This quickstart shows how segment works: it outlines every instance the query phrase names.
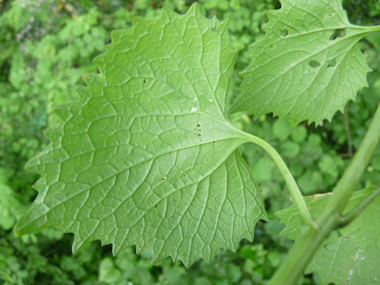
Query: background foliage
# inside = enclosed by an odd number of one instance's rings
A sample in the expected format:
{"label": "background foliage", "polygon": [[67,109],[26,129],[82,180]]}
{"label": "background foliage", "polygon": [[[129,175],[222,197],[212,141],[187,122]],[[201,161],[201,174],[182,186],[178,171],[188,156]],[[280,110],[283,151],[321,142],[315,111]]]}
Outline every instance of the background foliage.
{"label": "background foliage", "polygon": [[[159,266],[150,265],[151,252],[146,251],[137,256],[132,247],[113,258],[110,246],[102,247],[96,242],[90,244],[76,255],[71,254],[72,235],[62,235],[58,229],[45,229],[41,233],[18,237],[14,234],[12,229],[18,217],[23,214],[36,195],[31,186],[39,176],[24,171],[25,162],[44,148],[49,141],[42,135],[45,128],[56,123],[57,119],[51,111],[56,104],[77,100],[75,86],[85,85],[80,76],[87,72],[98,72],[91,59],[105,51],[105,45],[109,43],[111,30],[130,28],[134,16],[139,15],[150,18],[156,17],[164,5],[180,13],[186,12],[192,1],[173,0],[161,1],[84,0],[76,1],[21,0],[17,1],[0,1],[0,254],[0,283],[9,284],[130,284],[245,284],[264,284],[274,272],[292,244],[289,239],[278,237],[283,227],[274,213],[291,205],[286,187],[271,158],[254,145],[243,145],[241,150],[264,194],[267,209],[271,219],[269,223],[260,222],[255,231],[255,239],[252,244],[242,240],[240,249],[236,252],[220,252],[210,264],[200,260],[187,270],[180,264],[167,259]],[[373,71],[368,78],[370,86],[359,93],[357,101],[347,104],[345,114],[337,113],[333,119],[333,123],[325,122],[319,126],[301,124],[296,127],[267,115],[254,119],[242,114],[234,114],[232,119],[236,126],[262,138],[271,143],[285,159],[305,195],[329,192],[350,161],[351,153],[357,149],[366,130],[380,97],[380,32],[360,41],[360,47],[367,57],[368,62]],[[247,0],[203,0],[198,2],[203,13],[209,17],[216,15],[219,19],[230,18],[229,28],[233,44],[237,46],[245,45],[238,58],[231,99],[237,94],[241,79],[237,73],[249,65],[248,46],[264,35],[260,27],[267,21],[265,11],[280,7],[279,2],[274,0],[251,1]],[[348,12],[351,22],[363,25],[379,24],[380,3],[372,0],[361,1],[345,0],[344,5]],[[378,146],[370,165],[362,179],[360,187],[380,184],[380,147]],[[299,280],[299,284],[318,284],[318,277],[310,275]]]}

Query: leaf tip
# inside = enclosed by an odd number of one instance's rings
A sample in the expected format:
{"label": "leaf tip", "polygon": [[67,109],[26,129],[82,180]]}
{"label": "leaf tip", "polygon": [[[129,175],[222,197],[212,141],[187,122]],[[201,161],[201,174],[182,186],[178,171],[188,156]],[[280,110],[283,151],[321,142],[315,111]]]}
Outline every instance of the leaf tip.
{"label": "leaf tip", "polygon": [[188,13],[194,11],[197,13],[201,13],[198,3],[195,3],[189,8]]}
{"label": "leaf tip", "polygon": [[21,236],[22,234],[17,226],[17,223],[14,230],[14,232],[17,236]]}
{"label": "leaf tip", "polygon": [[78,233],[74,233],[74,240],[72,246],[72,253],[75,254],[81,249],[82,249],[85,244],[85,241],[81,240],[78,235]]}
{"label": "leaf tip", "polygon": [[112,254],[114,257],[118,255],[119,253],[125,249],[126,249],[127,246],[126,246],[122,244],[120,244],[112,243]]}

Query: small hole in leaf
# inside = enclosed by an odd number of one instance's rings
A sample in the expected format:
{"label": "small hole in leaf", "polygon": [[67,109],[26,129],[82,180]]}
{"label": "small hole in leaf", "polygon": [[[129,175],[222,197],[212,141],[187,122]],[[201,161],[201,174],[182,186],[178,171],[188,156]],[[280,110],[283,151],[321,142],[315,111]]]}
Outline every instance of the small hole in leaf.
{"label": "small hole in leaf", "polygon": [[147,81],[145,80],[143,80],[143,83],[147,83]]}
{"label": "small hole in leaf", "polygon": [[158,208],[158,205],[153,206],[156,208]]}
{"label": "small hole in leaf", "polygon": [[209,159],[206,159],[206,163],[208,160]]}
{"label": "small hole in leaf", "polygon": [[166,181],[166,178],[163,178],[160,180],[165,181]]}
{"label": "small hole in leaf", "polygon": [[335,14],[333,10],[329,8],[329,9],[325,11],[325,15],[326,14],[330,17],[334,16]]}
{"label": "small hole in leaf", "polygon": [[316,68],[320,66],[321,64],[317,61],[313,60],[309,62],[309,66],[313,68]]}
{"label": "small hole in leaf", "polygon": [[330,37],[329,40],[332,41],[337,39],[338,37],[341,38],[345,37],[346,33],[346,29],[335,29],[333,33]]}
{"label": "small hole in leaf", "polygon": [[197,123],[197,127],[201,127],[201,124]]}
{"label": "small hole in leaf", "polygon": [[216,144],[216,141],[213,141],[213,144]]}
{"label": "small hole in leaf", "polygon": [[199,134],[199,137],[201,137],[201,134]]}
{"label": "small hole in leaf", "polygon": [[201,131],[201,129],[198,130]]}
{"label": "small hole in leaf", "polygon": [[188,137],[185,137],[186,140],[188,140]]}
{"label": "small hole in leaf", "polygon": [[336,63],[335,59],[333,59],[329,61],[328,66],[330,68],[334,67],[336,64]]}
{"label": "small hole in leaf", "polygon": [[287,28],[280,30],[280,36],[283,37],[287,37],[289,35],[289,31],[288,28]]}

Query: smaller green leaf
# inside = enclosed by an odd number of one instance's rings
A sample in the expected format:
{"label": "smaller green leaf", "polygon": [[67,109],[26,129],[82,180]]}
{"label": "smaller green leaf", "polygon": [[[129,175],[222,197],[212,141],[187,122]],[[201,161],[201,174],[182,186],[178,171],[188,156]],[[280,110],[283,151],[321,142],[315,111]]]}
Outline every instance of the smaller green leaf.
{"label": "smaller green leaf", "polygon": [[99,281],[103,282],[107,284],[113,284],[118,281],[122,279],[122,275],[121,271],[117,269],[114,265],[113,260],[110,258],[106,258],[101,261],[99,269]]}
{"label": "smaller green leaf", "polygon": [[309,169],[303,174],[303,175],[296,179],[299,186],[302,191],[302,193],[307,195],[310,194],[315,193],[315,192],[317,188],[315,183],[313,180],[313,171]]}
{"label": "smaller green leaf", "polygon": [[311,134],[308,139],[308,142],[309,146],[314,147],[316,147],[320,145],[322,140],[320,136],[317,134]]}
{"label": "smaller green leaf", "polygon": [[300,146],[296,143],[289,141],[287,141],[281,145],[281,151],[284,156],[292,158],[296,157],[299,154],[300,150]]}
{"label": "smaller green leaf", "polygon": [[[350,224],[344,228],[339,229],[339,234],[334,234],[324,241],[323,245],[320,247],[305,271],[306,274],[315,272],[319,274],[319,278],[322,285],[326,285],[332,283],[337,284],[372,284],[380,280],[380,272],[377,267],[380,263],[380,250],[378,237],[380,236],[380,197],[373,201],[365,211]],[[295,206],[294,205],[275,214],[281,218],[281,222],[287,225],[280,235],[296,241],[302,238],[302,228],[301,220]],[[313,196],[305,197],[306,202],[313,218],[316,218],[328,200],[329,195],[323,194],[318,194]],[[355,192],[351,198],[345,210],[347,212],[353,208],[372,191],[370,189]]]}
{"label": "smaller green leaf", "polygon": [[332,173],[335,175],[333,176],[338,175],[337,170],[337,165],[333,157],[332,157],[328,155],[324,155],[318,164],[319,169],[324,173]]}
{"label": "smaller green leaf", "polygon": [[279,120],[281,121],[276,121],[273,125],[273,133],[277,138],[281,140],[285,140],[289,135],[291,131],[290,127],[287,121]]}
{"label": "smaller green leaf", "polygon": [[300,142],[304,141],[307,135],[307,130],[305,126],[301,125],[294,128],[291,133],[291,137],[294,142]]}
{"label": "smaller green leaf", "polygon": [[319,173],[321,172],[315,171],[314,171],[312,175],[312,179],[315,184],[318,184],[323,182],[323,178],[321,174]]}
{"label": "smaller green leaf", "polygon": [[256,179],[257,183],[262,183],[260,182],[268,181],[272,179],[272,176],[273,162],[269,157],[265,156],[265,157],[260,158],[251,168],[253,175]]}
{"label": "smaller green leaf", "polygon": [[230,112],[246,111],[249,115],[253,114],[257,118],[264,114],[269,113],[296,123],[306,120],[318,123],[325,119],[331,120],[336,111],[343,111],[345,105],[348,100],[355,100],[358,89],[368,86],[366,76],[370,70],[365,58],[357,45],[358,41],[371,31],[379,28],[360,27],[350,24],[346,13],[343,9],[341,0],[282,0],[282,9],[268,12],[269,22],[263,27],[266,32],[266,36],[252,45],[252,61],[248,68],[241,73],[244,78],[241,93],[231,106]]}
{"label": "smaller green leaf", "polygon": [[298,163],[296,164],[291,164],[290,167],[290,171],[293,175],[294,177],[298,177],[303,173],[305,165],[303,164]]}

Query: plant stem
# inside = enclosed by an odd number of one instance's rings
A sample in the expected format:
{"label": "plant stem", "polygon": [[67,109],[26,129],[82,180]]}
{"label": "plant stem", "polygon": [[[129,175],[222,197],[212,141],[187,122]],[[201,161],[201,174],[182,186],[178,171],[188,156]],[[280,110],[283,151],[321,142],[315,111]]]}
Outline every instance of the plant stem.
{"label": "plant stem", "polygon": [[[295,284],[309,262],[323,241],[333,230],[341,225],[341,214],[353,192],[363,172],[371,157],[380,136],[380,104],[371,123],[371,124],[358,150],[344,174],[338,183],[321,213],[316,220],[318,227],[317,229],[309,228],[300,240],[296,242],[292,249],[267,285],[291,285]],[[358,215],[359,211],[351,215]],[[355,218],[351,216],[350,219]]]}
{"label": "plant stem", "polygon": [[325,211],[322,212],[321,219],[323,214],[327,216],[335,213],[342,213],[343,210],[354,191],[357,184],[368,163],[377,144],[380,136],[380,103],[369,128],[358,150],[354,156],[349,166],[346,170],[333,191],[328,203],[327,203]]}
{"label": "plant stem", "polygon": [[265,141],[258,137],[254,136],[250,134],[244,134],[248,135],[250,142],[254,143],[263,148],[272,158],[276,164],[280,171],[286,183],[293,201],[297,208],[304,223],[314,228],[316,227],[316,223],[312,218],[306,204],[301,192],[294,178],[283,160],[276,150],[269,144]]}
{"label": "plant stem", "polygon": [[300,241],[295,243],[293,247],[282,263],[280,267],[275,273],[274,275],[266,285],[291,285],[295,284],[313,256],[326,237],[334,230],[339,222],[339,218],[336,216],[331,216],[325,223],[321,224],[318,229],[309,228]]}

